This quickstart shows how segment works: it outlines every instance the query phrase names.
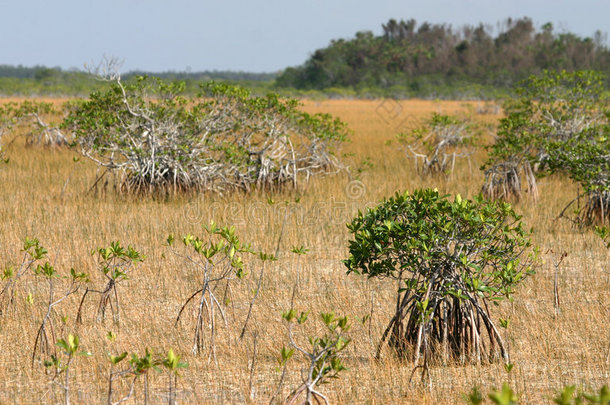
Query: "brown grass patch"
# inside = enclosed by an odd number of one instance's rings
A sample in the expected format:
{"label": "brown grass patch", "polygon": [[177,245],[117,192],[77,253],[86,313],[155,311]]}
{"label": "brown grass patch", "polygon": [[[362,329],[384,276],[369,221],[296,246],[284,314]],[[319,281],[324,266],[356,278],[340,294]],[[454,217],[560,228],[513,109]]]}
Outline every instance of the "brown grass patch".
{"label": "brown grass patch", "polygon": [[[78,333],[83,348],[91,351],[94,356],[74,361],[73,403],[100,403],[106,401],[107,352],[144,352],[145,346],[159,352],[172,348],[190,364],[177,383],[179,403],[267,402],[277,386],[276,355],[287,340],[280,313],[289,308],[297,271],[301,281],[294,307],[316,313],[333,309],[338,313],[361,317],[373,310],[371,326],[353,325],[353,342],[345,362],[350,370],[322,391],[329,393],[332,403],[456,403],[476,384],[486,391],[507,381],[520,393],[523,403],[547,403],[554,390],[567,384],[598,388],[610,380],[610,275],[607,251],[591,232],[580,233],[555,218],[575,193],[575,185],[555,178],[541,180],[539,201],[532,203],[526,199],[515,208],[535,230],[535,243],[541,246],[543,262],[536,275],[522,284],[513,303],[502,303],[493,316],[512,319],[505,336],[515,368],[508,376],[502,365],[436,367],[431,370],[431,387],[408,381],[413,365],[397,361],[387,352],[380,363],[373,360],[374,348],[393,312],[394,284],[347,276],[340,260],[346,257],[348,236],[345,224],[356,211],[399,190],[432,187],[469,197],[478,192],[484,178],[478,168],[484,153],[477,154],[471,169],[462,163],[450,179],[428,179],[425,183],[415,175],[413,166],[392,140],[395,134],[433,112],[470,115],[489,123],[498,117],[494,115],[476,116],[476,103],[419,101],[355,101],[321,101],[306,101],[304,108],[310,112],[329,112],[345,120],[355,133],[343,152],[356,154],[348,159],[354,167],[368,156],[374,167],[363,171],[357,184],[344,175],[313,180],[297,204],[292,193],[273,195],[276,204],[269,205],[267,195],[218,197],[186,196],[166,200],[117,196],[112,191],[96,196],[85,194],[95,177],[95,167],[88,161],[73,162],[74,152],[62,149],[26,148],[18,141],[6,148],[11,162],[0,167],[0,269],[21,259],[20,247],[25,236],[37,237],[50,253],[49,258],[64,275],[71,267],[94,274],[91,249],[117,240],[134,246],[148,257],[120,289],[122,304],[121,325],[93,323],[93,303],[88,307],[83,326],[75,325],[77,297],[59,306],[61,315],[69,316],[63,332]],[[211,220],[236,226],[241,238],[266,251],[274,251],[284,219],[287,219],[278,261],[269,266],[244,342],[237,340],[261,264],[255,260],[247,262],[249,276],[235,292],[229,314],[235,325],[218,329],[218,364],[208,363],[206,355],[191,356],[192,312],[175,328],[174,321],[183,300],[197,288],[197,274],[182,260],[170,254],[163,244],[168,234],[201,234],[201,225]],[[0,403],[62,402],[61,388],[50,382],[42,367],[30,368],[29,358],[46,295],[40,283],[24,282],[18,292],[16,311],[0,316],[0,347],[4,348],[0,366]],[[560,270],[561,315],[554,316],[552,253],[548,249],[569,252]],[[151,377],[152,403],[166,401],[167,375],[154,373]],[[258,352],[253,384],[255,397],[249,400],[249,360],[252,354],[252,332],[258,333]],[[294,387],[299,377],[298,361],[291,363],[287,387]],[[301,262],[288,250],[298,244],[311,249]],[[104,337],[111,329],[118,337],[112,344]],[[26,304],[25,297],[32,292],[34,305]],[[136,395],[142,400],[142,388],[138,385]]]}

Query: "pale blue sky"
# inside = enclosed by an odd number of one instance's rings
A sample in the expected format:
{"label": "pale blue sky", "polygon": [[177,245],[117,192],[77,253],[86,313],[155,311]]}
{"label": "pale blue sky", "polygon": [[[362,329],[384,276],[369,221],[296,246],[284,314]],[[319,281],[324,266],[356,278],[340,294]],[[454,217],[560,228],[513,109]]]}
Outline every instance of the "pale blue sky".
{"label": "pale blue sky", "polygon": [[595,30],[610,31],[610,0],[398,0],[264,0],[218,0],[97,0],[0,0],[0,64],[45,65],[66,68],[82,68],[84,64],[100,60],[104,54],[124,60],[123,71],[138,69],[150,71],[183,70],[240,70],[260,72],[278,71],[285,67],[303,63],[314,49],[326,46],[331,39],[352,37],[359,30],[381,31],[381,25],[390,18],[401,19],[415,18],[418,22],[451,23],[454,27],[482,22],[494,25],[507,17],[518,18],[529,15],[537,26],[551,21],[558,30],[568,30],[583,36],[592,36]]}

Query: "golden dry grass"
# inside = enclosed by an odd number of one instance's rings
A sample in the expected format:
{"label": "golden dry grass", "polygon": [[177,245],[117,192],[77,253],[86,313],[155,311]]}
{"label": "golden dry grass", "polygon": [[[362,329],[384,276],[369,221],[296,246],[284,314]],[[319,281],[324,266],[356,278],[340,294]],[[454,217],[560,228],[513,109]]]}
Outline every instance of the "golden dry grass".
{"label": "golden dry grass", "polygon": [[[410,380],[413,364],[399,362],[387,352],[379,363],[373,359],[375,347],[393,312],[395,284],[346,274],[340,259],[346,258],[348,234],[344,225],[356,211],[399,190],[430,186],[469,197],[478,192],[483,178],[478,169],[484,154],[477,155],[471,170],[463,163],[451,179],[420,180],[392,137],[432,112],[472,115],[477,108],[461,102],[391,101],[328,101],[304,103],[308,112],[328,112],[344,119],[355,132],[343,152],[355,154],[347,158],[355,168],[367,157],[374,165],[360,174],[360,184],[344,174],[312,181],[296,203],[294,194],[275,194],[271,206],[266,195],[217,197],[185,196],[166,200],[120,197],[111,191],[97,196],[85,194],[95,177],[95,167],[88,161],[73,162],[74,151],[24,147],[18,139],[7,148],[11,163],[0,167],[0,269],[22,261],[21,244],[26,236],[37,237],[50,252],[49,259],[63,275],[72,267],[91,274],[94,286],[103,283],[88,252],[116,240],[132,245],[146,255],[146,259],[119,289],[122,305],[121,324],[94,322],[95,300],[87,302],[84,325],[74,324],[79,297],[75,296],[58,306],[58,315],[69,317],[57,334],[78,333],[83,348],[92,352],[92,357],[76,359],[73,365],[72,396],[73,403],[104,403],[106,399],[107,352],[143,352],[147,346],[160,354],[171,347],[189,363],[178,382],[178,403],[267,403],[277,386],[276,356],[288,337],[280,313],[289,308],[297,274],[301,284],[295,297],[295,309],[317,313],[331,310],[354,318],[373,312],[371,325],[354,324],[345,362],[349,369],[341,378],[322,388],[333,404],[460,403],[464,394],[477,384],[485,392],[508,381],[526,403],[548,403],[556,389],[570,383],[590,390],[610,381],[610,274],[607,251],[591,232],[580,233],[556,217],[575,192],[574,184],[554,178],[541,180],[539,201],[517,204],[526,224],[535,228],[534,240],[544,254],[537,274],[521,284],[513,303],[502,303],[493,316],[512,319],[510,328],[504,332],[515,369],[508,375],[501,364],[431,368],[431,386]],[[201,234],[201,226],[210,220],[235,225],[241,238],[259,249],[273,252],[285,220],[278,261],[269,265],[245,340],[237,340],[261,266],[256,259],[247,260],[248,277],[234,288],[228,327],[219,327],[216,364],[205,355],[191,355],[194,314],[189,308],[184,320],[175,327],[174,320],[183,301],[198,288],[198,274],[187,262],[172,255],[163,244],[168,234]],[[61,388],[48,377],[39,362],[30,368],[30,357],[37,328],[45,308],[46,292],[43,281],[28,277],[21,281],[14,310],[0,316],[0,376],[0,403],[55,403],[63,401]],[[559,269],[561,313],[556,317],[553,304],[553,257],[565,250],[569,255]],[[167,401],[167,374],[151,374],[151,403]],[[290,365],[284,396],[299,382],[299,358]],[[249,387],[254,334],[258,335],[252,398]],[[300,259],[288,251],[295,245],[305,245],[311,251]],[[143,402],[142,386],[138,385],[132,404]],[[476,119],[491,123],[499,117],[484,114]],[[118,336],[113,343],[104,338],[109,330]],[[30,306],[24,298],[31,293],[34,301]]]}

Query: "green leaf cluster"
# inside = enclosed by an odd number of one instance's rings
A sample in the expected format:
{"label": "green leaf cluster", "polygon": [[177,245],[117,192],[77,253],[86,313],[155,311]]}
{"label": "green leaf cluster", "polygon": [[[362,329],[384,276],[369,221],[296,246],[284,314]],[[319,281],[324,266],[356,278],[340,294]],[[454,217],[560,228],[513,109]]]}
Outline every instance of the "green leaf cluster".
{"label": "green leaf cluster", "polygon": [[146,258],[132,246],[124,247],[117,241],[111,242],[109,247],[101,247],[91,252],[92,256],[97,254],[98,258],[98,265],[103,274],[109,279],[118,282],[129,278],[129,272],[135,264],[143,261]]}
{"label": "green leaf cluster", "polygon": [[[463,300],[465,292],[486,298],[497,299],[511,296],[515,286],[534,271],[532,264],[536,254],[527,252],[532,245],[529,238],[531,231],[524,229],[521,219],[508,203],[487,201],[479,196],[471,200],[463,199],[458,195],[452,200],[446,195],[442,195],[436,190],[425,189],[395,194],[375,207],[357,215],[347,226],[354,239],[349,242],[349,258],[343,261],[349,273],[364,274],[370,277],[387,277],[403,280],[400,291],[409,290],[420,293],[426,290],[428,281],[435,275],[442,280],[442,294]],[[419,302],[424,307],[426,302]]]}
{"label": "green leaf cluster", "polygon": [[48,368],[54,367],[57,374],[65,371],[69,368],[71,360],[74,356],[91,356],[91,353],[87,351],[79,351],[80,346],[79,337],[76,335],[69,334],[65,339],[59,339],[56,343],[57,346],[62,349],[64,354],[68,359],[65,363],[61,361],[61,358],[55,355],[51,355],[51,359],[44,362],[44,366]]}
{"label": "green leaf cluster", "polygon": [[[230,268],[239,279],[245,277],[245,269],[243,259],[243,254],[253,254],[255,253],[249,244],[243,244],[238,237],[234,226],[219,226],[213,220],[208,224],[203,227],[205,235],[201,237],[192,235],[185,235],[182,239],[184,246],[193,250],[196,254],[200,255],[209,266],[213,267],[217,266]],[[261,252],[259,256],[263,261],[272,260],[272,256],[266,254]],[[173,234],[168,237],[168,243],[172,246],[174,239]]]}

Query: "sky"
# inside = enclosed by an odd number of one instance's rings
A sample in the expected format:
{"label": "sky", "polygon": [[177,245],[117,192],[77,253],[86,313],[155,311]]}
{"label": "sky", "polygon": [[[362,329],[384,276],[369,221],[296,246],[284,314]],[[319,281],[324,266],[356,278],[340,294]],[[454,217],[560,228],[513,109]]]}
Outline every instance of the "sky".
{"label": "sky", "polygon": [[530,17],[537,27],[551,21],[557,31],[570,31],[582,36],[592,36],[597,29],[607,34],[610,30],[610,0],[347,0],[213,0],[0,0],[0,64],[32,66],[41,65],[66,69],[83,69],[84,65],[97,63],[105,56],[123,60],[122,71],[143,70],[152,72],[222,70],[258,72],[274,72],[303,63],[313,51],[328,45],[331,39],[353,37],[357,31],[368,30],[381,34],[381,25],[392,18],[397,20],[415,18],[418,22],[447,23],[455,27],[482,22],[493,26],[509,17],[515,18]]}

